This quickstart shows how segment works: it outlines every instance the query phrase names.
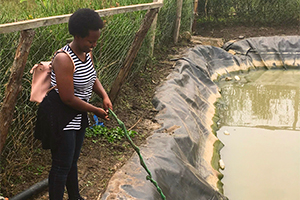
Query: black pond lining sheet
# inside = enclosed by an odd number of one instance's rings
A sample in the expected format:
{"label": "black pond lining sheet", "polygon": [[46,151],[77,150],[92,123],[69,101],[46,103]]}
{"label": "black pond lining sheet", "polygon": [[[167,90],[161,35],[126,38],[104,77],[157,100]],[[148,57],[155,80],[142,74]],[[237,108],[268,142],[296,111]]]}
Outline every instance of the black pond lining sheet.
{"label": "black pond lining sheet", "polygon": [[[218,168],[214,169],[211,164],[215,145],[218,140],[213,133],[212,127],[215,110],[214,103],[220,96],[219,89],[215,83],[219,77],[231,76],[230,72],[246,72],[259,69],[280,69],[285,70],[290,68],[299,69],[300,65],[300,36],[272,37],[256,37],[233,42],[227,42],[222,48],[200,45],[190,49],[184,56],[176,62],[175,69],[168,78],[157,90],[153,102],[155,108],[159,111],[156,117],[157,121],[161,124],[161,128],[155,131],[140,148],[141,154],[154,179],[158,184],[167,200],[220,200],[227,199],[219,190],[222,185],[218,177],[223,177]],[[126,164],[113,175],[104,194],[101,199],[116,199],[159,200],[161,196],[151,182],[146,179],[147,174],[140,164],[138,157],[135,153]]]}

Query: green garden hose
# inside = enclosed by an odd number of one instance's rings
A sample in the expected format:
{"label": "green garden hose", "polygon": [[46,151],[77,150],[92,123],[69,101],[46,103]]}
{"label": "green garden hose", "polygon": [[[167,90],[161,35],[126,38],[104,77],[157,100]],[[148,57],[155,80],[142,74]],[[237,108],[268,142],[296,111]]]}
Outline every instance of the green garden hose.
{"label": "green garden hose", "polygon": [[153,183],[157,189],[157,190],[160,194],[163,200],[166,200],[166,198],[162,191],[155,180],[152,179],[152,177],[151,173],[148,169],[143,159],[143,158],[140,153],[140,149],[134,144],[130,137],[126,128],[124,124],[121,120],[119,120],[115,113],[110,109],[109,108],[109,113],[116,119],[119,125],[123,130],[128,141],[133,148],[137,153],[139,157],[141,166],[145,169],[148,174],[146,177],[146,179]]}

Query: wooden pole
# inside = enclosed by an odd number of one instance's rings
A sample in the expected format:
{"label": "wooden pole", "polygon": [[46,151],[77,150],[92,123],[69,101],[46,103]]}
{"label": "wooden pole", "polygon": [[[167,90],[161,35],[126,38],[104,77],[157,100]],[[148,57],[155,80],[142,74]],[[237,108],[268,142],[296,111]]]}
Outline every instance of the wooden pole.
{"label": "wooden pole", "polygon": [[20,37],[19,44],[17,48],[11,71],[10,77],[7,84],[4,97],[0,111],[0,155],[2,151],[7,137],[7,136],[11,122],[12,122],[15,105],[17,101],[17,97],[19,93],[22,89],[22,79],[25,66],[31,45],[35,34],[34,30],[25,30],[20,32]]}
{"label": "wooden pole", "polygon": [[149,30],[154,19],[158,12],[158,11],[157,7],[156,9],[151,9],[147,12],[139,29],[135,36],[135,38],[128,52],[123,65],[118,74],[113,84],[109,93],[109,96],[112,102],[114,102],[117,96],[122,85],[125,81],[127,77],[132,65],[141,46],[143,41],[147,34],[148,30]]}
{"label": "wooden pole", "polygon": [[174,43],[177,44],[180,30],[181,16],[182,10],[183,0],[177,0],[177,9],[176,20],[175,25],[174,36],[173,40],[174,38]]}
{"label": "wooden pole", "polygon": [[[157,24],[157,15],[156,15],[151,26],[151,31],[152,35],[150,47],[150,55],[152,58],[153,54],[155,41],[155,37]],[[153,0],[153,2],[158,2],[158,0]]]}
{"label": "wooden pole", "polygon": [[198,11],[198,0],[195,0],[194,4],[194,8],[193,17],[194,18],[192,24],[192,33],[194,33],[196,28],[197,17],[198,13],[197,15]]}

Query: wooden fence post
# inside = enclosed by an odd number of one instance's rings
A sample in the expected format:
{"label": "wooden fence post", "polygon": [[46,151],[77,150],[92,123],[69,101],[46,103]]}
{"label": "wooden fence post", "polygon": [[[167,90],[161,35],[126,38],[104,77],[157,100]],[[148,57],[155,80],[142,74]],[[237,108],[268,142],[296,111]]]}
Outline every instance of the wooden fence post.
{"label": "wooden fence post", "polygon": [[113,84],[109,93],[109,96],[112,102],[114,102],[122,85],[125,81],[127,77],[133,63],[141,46],[144,39],[147,34],[148,30],[149,30],[154,19],[158,12],[158,8],[154,8],[156,9],[150,9],[146,14],[140,27],[135,36],[135,38],[128,52],[123,65],[118,74]]}
{"label": "wooden fence post", "polygon": [[[150,54],[151,58],[153,56],[155,41],[156,32],[157,22],[157,15],[156,15],[151,26],[150,32],[151,31],[153,35],[152,35],[150,47]],[[158,0],[153,0],[153,2],[158,2]]]}
{"label": "wooden fence post", "polygon": [[195,0],[194,5],[194,9],[193,16],[194,18],[192,24],[192,33],[196,31],[197,18],[198,12],[198,0]]}
{"label": "wooden fence post", "polygon": [[174,34],[174,42],[175,44],[179,41],[178,40],[180,29],[181,18],[182,10],[183,0],[177,0],[177,9],[176,20]]}
{"label": "wooden fence post", "polygon": [[18,95],[22,88],[22,78],[30,48],[35,34],[34,30],[28,30],[21,31],[20,36],[19,44],[17,48],[11,71],[10,77],[7,84],[4,97],[0,111],[0,155],[2,151],[7,137],[7,136],[11,122],[12,122],[14,110]]}

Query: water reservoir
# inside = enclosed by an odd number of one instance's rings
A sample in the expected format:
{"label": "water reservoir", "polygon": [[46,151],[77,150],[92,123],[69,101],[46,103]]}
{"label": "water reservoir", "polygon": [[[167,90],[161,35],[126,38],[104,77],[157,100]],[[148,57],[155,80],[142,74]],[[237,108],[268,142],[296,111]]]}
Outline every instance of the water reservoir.
{"label": "water reservoir", "polygon": [[222,81],[219,83],[222,91],[222,97],[219,103],[220,107],[221,127],[217,133],[218,138],[223,142],[224,146],[221,151],[221,157],[225,165],[225,169],[223,170],[224,178],[222,179],[224,192],[225,196],[233,200],[287,200],[300,199],[300,156],[299,107],[300,71],[296,70],[281,71],[277,70],[266,71],[262,70],[257,72],[253,72],[244,76],[226,82]]}

